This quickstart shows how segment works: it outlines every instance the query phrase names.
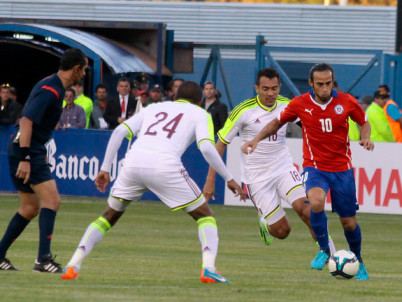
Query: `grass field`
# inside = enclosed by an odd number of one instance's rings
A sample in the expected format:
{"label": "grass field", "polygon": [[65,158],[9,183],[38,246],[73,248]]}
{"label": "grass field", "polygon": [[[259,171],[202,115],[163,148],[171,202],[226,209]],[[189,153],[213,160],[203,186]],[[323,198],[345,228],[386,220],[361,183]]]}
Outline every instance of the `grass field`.
{"label": "grass field", "polygon": [[[259,240],[256,214],[253,208],[211,205],[216,215],[219,229],[220,242],[217,266],[233,284],[204,284],[199,281],[201,257],[196,224],[189,216],[182,212],[172,212],[160,202],[141,202],[137,205],[131,206],[115,227],[108,232],[105,238],[85,261],[79,279],[71,281],[62,280],[59,275],[32,273],[32,266],[37,253],[38,235],[37,219],[31,223],[9,251],[7,256],[22,272],[0,271],[0,301],[218,301],[402,301],[402,216],[359,214],[359,220],[363,233],[363,257],[370,275],[370,281],[338,280],[333,278],[326,267],[320,272],[311,270],[308,265],[318,251],[306,228],[292,211],[287,211],[293,229],[287,240],[276,240],[268,248]],[[58,255],[56,260],[65,265],[70,258],[88,224],[101,214],[105,206],[105,199],[70,198],[64,197],[62,206],[57,217],[52,246],[53,253]],[[17,196],[0,196],[0,236],[2,236],[9,221],[17,209]],[[348,249],[336,215],[328,212],[331,234],[338,249]]]}

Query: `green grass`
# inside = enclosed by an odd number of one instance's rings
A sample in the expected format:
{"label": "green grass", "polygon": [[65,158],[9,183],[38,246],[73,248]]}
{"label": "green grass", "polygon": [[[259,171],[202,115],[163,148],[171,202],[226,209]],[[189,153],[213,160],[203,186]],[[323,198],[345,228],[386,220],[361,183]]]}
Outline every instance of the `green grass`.
{"label": "green grass", "polygon": [[[79,280],[69,281],[62,280],[59,275],[32,273],[32,265],[37,254],[38,236],[37,218],[33,221],[10,249],[7,256],[22,272],[0,271],[0,301],[209,301],[402,301],[402,243],[401,239],[402,217],[394,215],[359,214],[358,218],[363,232],[363,257],[370,275],[370,281],[338,280],[333,278],[326,267],[320,272],[309,269],[310,262],[317,252],[317,247],[310,237],[307,229],[292,211],[286,210],[292,225],[292,232],[286,240],[275,240],[268,248],[259,240],[256,213],[253,208],[237,207],[211,206],[217,217],[220,241],[217,266],[233,284],[202,284],[199,280],[201,261],[200,244],[198,240],[196,223],[183,212],[172,212],[160,202],[141,202],[130,207],[115,227],[109,231],[103,241],[98,244],[84,263]],[[53,253],[57,255],[57,260],[64,265],[68,262],[87,226],[104,211],[106,201],[102,199],[65,198],[57,217],[52,246]],[[0,196],[0,237],[18,206],[17,196]],[[331,234],[338,249],[348,249],[336,214],[328,213]]]}

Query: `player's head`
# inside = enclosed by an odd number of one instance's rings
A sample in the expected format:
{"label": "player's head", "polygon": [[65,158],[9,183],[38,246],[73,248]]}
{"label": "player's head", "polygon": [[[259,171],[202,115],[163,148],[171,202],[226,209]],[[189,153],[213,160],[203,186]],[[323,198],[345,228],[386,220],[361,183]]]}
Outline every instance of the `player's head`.
{"label": "player's head", "polygon": [[85,71],[88,65],[88,61],[84,53],[80,49],[74,48],[70,48],[65,51],[61,58],[60,63],[59,70],[62,71],[69,72],[69,80],[74,84],[81,81],[85,75]]}
{"label": "player's head", "polygon": [[334,86],[334,72],[332,68],[329,64],[325,63],[320,63],[313,66],[310,71],[309,80],[309,84],[312,88],[316,97],[320,100],[325,103],[325,102],[329,101],[332,95],[332,90]]}
{"label": "player's head", "polygon": [[265,106],[272,107],[275,103],[277,98],[280,91],[281,84],[280,83],[280,75],[275,69],[271,68],[264,68],[259,71],[257,75],[255,87],[256,93],[258,94],[260,102]]}
{"label": "player's head", "polygon": [[202,90],[200,86],[196,83],[191,81],[186,81],[182,83],[178,89],[176,99],[184,99],[194,104],[200,104],[202,100]]}

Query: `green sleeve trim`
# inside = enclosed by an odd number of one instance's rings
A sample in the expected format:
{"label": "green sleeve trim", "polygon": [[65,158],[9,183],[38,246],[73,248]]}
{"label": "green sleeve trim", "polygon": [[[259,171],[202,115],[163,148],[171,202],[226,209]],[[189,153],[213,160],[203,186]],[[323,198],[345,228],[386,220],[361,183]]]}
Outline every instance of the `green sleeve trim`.
{"label": "green sleeve trim", "polygon": [[121,124],[126,127],[129,132],[129,134],[125,137],[129,140],[132,139],[134,135],[133,134],[131,130],[127,124],[123,123]]}
{"label": "green sleeve trim", "polygon": [[211,142],[215,147],[215,141],[210,139],[203,139],[199,141],[197,145],[198,149],[200,148],[200,144],[204,141],[208,141]]}

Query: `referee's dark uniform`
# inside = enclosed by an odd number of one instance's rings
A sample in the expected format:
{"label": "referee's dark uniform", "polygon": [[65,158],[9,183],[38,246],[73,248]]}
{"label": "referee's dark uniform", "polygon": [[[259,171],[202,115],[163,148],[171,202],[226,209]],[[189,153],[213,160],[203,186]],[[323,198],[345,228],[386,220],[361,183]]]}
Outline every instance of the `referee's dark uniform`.
{"label": "referee's dark uniform", "polygon": [[8,146],[8,152],[10,171],[11,177],[16,190],[28,193],[34,193],[29,184],[38,184],[53,179],[49,166],[46,159],[47,152],[45,146],[46,142],[50,139],[52,132],[59,120],[62,112],[62,106],[65,90],[61,81],[57,74],[53,74],[37,83],[33,89],[22,111],[21,115],[33,121],[32,135],[30,147],[30,153],[31,173],[27,184],[23,184],[24,179],[15,177],[20,160],[19,131],[19,126],[17,123],[17,130],[10,139]]}

